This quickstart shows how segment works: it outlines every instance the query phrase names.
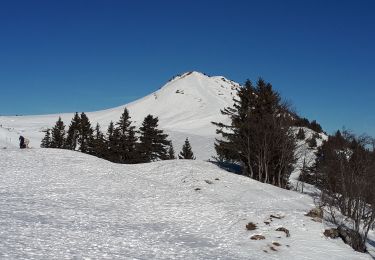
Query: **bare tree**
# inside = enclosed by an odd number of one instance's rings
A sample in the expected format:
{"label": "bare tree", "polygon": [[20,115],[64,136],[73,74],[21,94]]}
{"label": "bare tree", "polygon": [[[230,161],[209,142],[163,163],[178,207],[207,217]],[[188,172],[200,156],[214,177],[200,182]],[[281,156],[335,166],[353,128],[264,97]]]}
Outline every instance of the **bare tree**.
{"label": "bare tree", "polygon": [[323,178],[321,186],[322,191],[321,200],[322,204],[327,207],[328,211],[332,218],[333,222],[345,231],[350,238],[350,244],[355,250],[363,252],[366,250],[366,242],[369,230],[374,225],[375,219],[375,195],[373,191],[375,184],[375,159],[374,152],[367,148],[371,139],[365,136],[357,137],[347,132],[342,134],[338,132],[335,136],[331,137],[325,142],[321,148],[318,159],[317,168]]}

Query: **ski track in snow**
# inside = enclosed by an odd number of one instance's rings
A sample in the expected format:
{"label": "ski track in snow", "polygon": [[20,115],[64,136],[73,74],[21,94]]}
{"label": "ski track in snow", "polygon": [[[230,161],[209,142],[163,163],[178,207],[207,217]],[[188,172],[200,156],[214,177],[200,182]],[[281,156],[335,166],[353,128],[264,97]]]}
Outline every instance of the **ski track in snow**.
{"label": "ski track in snow", "polygon": [[[0,183],[0,259],[7,259],[328,259],[370,259],[369,255],[357,253],[339,240],[326,239],[323,235],[324,225],[313,221],[304,215],[313,205],[312,199],[305,195],[257,182],[248,178],[228,173],[209,163],[201,161],[176,160],[137,165],[120,165],[76,152],[53,149],[37,149],[21,150],[8,148],[0,151],[0,172],[2,179]],[[284,215],[283,219],[274,219],[269,226],[264,223],[272,214]],[[258,230],[248,232],[244,227],[250,221],[257,224]],[[280,225],[290,230],[291,237],[286,238],[284,233],[275,231]],[[249,240],[253,234],[263,234],[267,239],[259,241]],[[275,252],[269,249],[274,240],[281,244]]]}

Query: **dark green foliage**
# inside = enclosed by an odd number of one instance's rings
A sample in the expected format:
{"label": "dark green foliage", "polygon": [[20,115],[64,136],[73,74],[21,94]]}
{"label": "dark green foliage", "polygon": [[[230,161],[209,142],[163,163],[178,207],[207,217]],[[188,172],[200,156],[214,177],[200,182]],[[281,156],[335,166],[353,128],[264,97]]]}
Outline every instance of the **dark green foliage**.
{"label": "dark green foliage", "polygon": [[131,125],[129,113],[127,109],[125,108],[123,113],[120,119],[116,124],[116,133],[115,137],[117,138],[116,140],[118,151],[118,157],[119,163],[136,163],[138,160],[138,154],[136,150],[136,146],[137,138],[135,134],[135,127]]}
{"label": "dark green foliage", "polygon": [[301,127],[305,127],[310,129],[318,133],[322,133],[323,131],[323,130],[320,124],[315,120],[311,121],[311,122],[306,118],[301,118],[297,116],[295,117],[297,117],[294,121],[294,126]]}
{"label": "dark green foliage", "polygon": [[75,150],[77,146],[79,133],[80,129],[80,125],[81,119],[78,113],[76,112],[71,122],[68,130],[67,135],[66,141],[64,147],[66,149]]}
{"label": "dark green foliage", "polygon": [[52,139],[51,136],[51,129],[47,129],[47,130],[42,131],[45,132],[45,135],[41,142],[41,148],[50,148],[51,146]]}
{"label": "dark green foliage", "polygon": [[316,120],[313,120],[310,124],[310,128],[313,130],[318,133],[322,133],[323,131],[321,125],[319,123],[318,124]]}
{"label": "dark green foliage", "polygon": [[299,127],[303,127],[310,128],[310,122],[307,118],[303,118],[299,117],[296,115],[297,118],[296,118],[294,122],[294,126]]}
{"label": "dark green foliage", "polygon": [[172,160],[175,159],[176,159],[175,152],[171,141],[168,151],[168,159]]}
{"label": "dark green foliage", "polygon": [[237,95],[238,99],[234,99],[234,106],[225,108],[222,113],[230,118],[231,123],[227,125],[215,122],[213,123],[218,126],[217,133],[223,137],[216,140],[215,148],[218,156],[217,160],[232,162],[240,164],[242,168],[243,174],[263,182],[271,183],[280,187],[286,187],[294,162],[295,139],[290,127],[292,124],[289,110],[287,105],[281,101],[279,94],[273,90],[271,85],[260,79],[254,87],[249,79],[245,84],[245,86],[239,89]]}
{"label": "dark green foliage", "polygon": [[108,127],[107,131],[106,142],[106,146],[105,159],[106,159],[113,162],[119,162],[119,157],[120,159],[119,152],[119,146],[118,142],[119,138],[119,132],[114,127],[114,123],[111,121]]}
{"label": "dark green foliage", "polygon": [[65,139],[65,126],[62,120],[61,121],[61,117],[59,117],[59,118],[55,125],[52,129],[52,135],[50,148],[62,148],[64,147]]}
{"label": "dark green foliage", "polygon": [[179,159],[190,159],[195,160],[194,154],[193,154],[191,146],[189,141],[187,137],[185,141],[185,142],[182,148],[182,150],[179,155]]}
{"label": "dark green foliage", "polygon": [[106,142],[105,137],[104,139],[104,134],[101,132],[99,123],[98,122],[94,130],[92,141],[90,147],[91,147],[91,151],[89,151],[89,153],[95,156],[102,158],[104,158],[106,154],[107,149]]}
{"label": "dark green foliage", "polygon": [[316,135],[314,135],[309,139],[308,138],[307,143],[310,148],[316,148],[317,146]]}
{"label": "dark green foliage", "polygon": [[148,114],[145,118],[140,129],[140,142],[137,148],[140,158],[140,162],[150,162],[158,160],[165,160],[169,158],[168,153],[168,149],[171,141],[167,140],[168,135],[163,132],[162,130],[158,129],[158,118]]}
{"label": "dark green foliage", "polygon": [[84,153],[87,153],[92,150],[93,130],[91,126],[91,124],[88,118],[85,113],[81,113],[81,118],[79,126],[79,133],[78,138],[79,150]]}
{"label": "dark green foliage", "polygon": [[303,128],[300,128],[296,136],[297,139],[300,140],[304,140],[305,138],[305,132]]}

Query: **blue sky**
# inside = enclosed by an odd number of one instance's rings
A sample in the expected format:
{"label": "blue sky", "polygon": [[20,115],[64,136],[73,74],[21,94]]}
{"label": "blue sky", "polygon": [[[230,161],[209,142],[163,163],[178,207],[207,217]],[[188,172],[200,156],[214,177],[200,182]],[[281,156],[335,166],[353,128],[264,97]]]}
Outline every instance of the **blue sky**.
{"label": "blue sky", "polygon": [[351,1],[276,1],[193,1],[92,1],[15,1],[0,2],[0,114],[39,114],[76,111],[92,111],[124,104],[156,90],[175,74],[193,70],[201,71],[211,75],[223,75],[242,84],[248,78],[254,80],[260,76],[271,83],[284,97],[292,102],[299,113],[311,119],[317,119],[329,133],[344,126],[358,133],[366,132],[375,136],[375,0]]}

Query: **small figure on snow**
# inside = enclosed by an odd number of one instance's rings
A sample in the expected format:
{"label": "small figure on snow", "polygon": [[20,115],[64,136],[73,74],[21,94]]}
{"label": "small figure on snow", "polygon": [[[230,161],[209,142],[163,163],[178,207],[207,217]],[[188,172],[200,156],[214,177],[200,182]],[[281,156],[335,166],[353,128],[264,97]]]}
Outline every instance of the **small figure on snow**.
{"label": "small figure on snow", "polygon": [[22,149],[26,148],[25,140],[26,139],[22,136],[19,137],[20,144],[20,148]]}

